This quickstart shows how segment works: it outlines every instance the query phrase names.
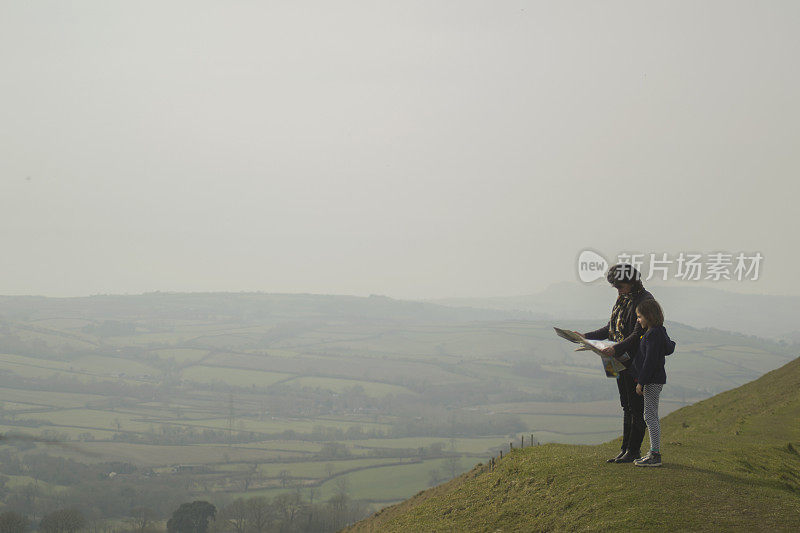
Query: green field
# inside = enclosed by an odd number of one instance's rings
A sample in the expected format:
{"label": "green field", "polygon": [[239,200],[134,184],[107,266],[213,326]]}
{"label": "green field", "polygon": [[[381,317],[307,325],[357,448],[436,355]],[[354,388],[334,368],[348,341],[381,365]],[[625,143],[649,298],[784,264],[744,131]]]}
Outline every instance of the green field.
{"label": "green field", "polygon": [[344,392],[355,387],[361,388],[368,396],[384,396],[390,394],[413,394],[413,392],[405,388],[393,385],[383,383],[344,379],[335,378],[301,377],[286,381],[286,385],[302,388],[322,389],[337,392]]}
{"label": "green field", "polygon": [[[122,479],[142,495],[160,483],[174,484],[192,498],[220,499],[310,491],[324,501],[346,487],[349,496],[381,506],[410,497],[436,480],[442,481],[526,439],[546,443],[593,444],[614,439],[622,427],[615,382],[604,377],[596,357],[557,338],[548,323],[517,320],[448,318],[449,310],[398,305],[391,301],[302,295],[145,295],[138,297],[38,300],[15,314],[16,300],[7,302],[0,337],[0,432],[24,436],[0,445],[8,462],[40,454],[72,460],[58,468],[77,470],[77,463],[135,470]],[[783,345],[717,332],[709,336],[677,324],[670,333],[679,343],[678,352],[668,360],[669,379],[662,401],[662,414],[755,378],[792,358]],[[67,495],[75,485],[68,476],[58,483],[40,480],[44,486]],[[10,472],[9,498],[23,498],[17,487],[26,476]],[[36,443],[34,436],[61,444]]]}
{"label": "green field", "polygon": [[[374,502],[391,501],[408,497],[422,488],[426,483],[420,484],[420,480],[426,480],[433,469],[444,469],[444,459],[434,459],[406,465],[367,469],[345,475],[350,487],[353,487],[353,497]],[[321,495],[323,499],[332,495],[335,490],[335,481],[329,481],[322,484],[321,489]],[[473,463],[463,458],[456,473],[458,474],[472,467]]]}
{"label": "green field", "polygon": [[236,368],[217,367],[198,365],[194,365],[187,368],[181,372],[181,377],[186,380],[201,383],[209,383],[217,381],[237,387],[250,387],[254,386],[263,387],[292,377],[292,374],[240,369]]}
{"label": "green field", "polygon": [[169,360],[174,360],[177,364],[192,363],[197,363],[209,355],[209,350],[186,348],[175,348],[171,349],[152,350],[152,354],[160,359]]}

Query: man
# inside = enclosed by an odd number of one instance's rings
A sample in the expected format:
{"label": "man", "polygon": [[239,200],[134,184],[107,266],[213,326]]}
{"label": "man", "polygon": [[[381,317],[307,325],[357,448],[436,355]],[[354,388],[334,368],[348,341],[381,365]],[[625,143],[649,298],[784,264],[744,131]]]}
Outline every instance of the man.
{"label": "man", "polygon": [[618,374],[617,382],[623,414],[623,439],[620,453],[616,457],[606,460],[610,463],[629,463],[640,457],[640,448],[645,434],[644,407],[643,397],[636,394],[635,372],[632,367],[638,348],[640,337],[644,332],[641,326],[637,321],[636,308],[642,301],[653,298],[652,294],[645,290],[640,279],[640,274],[636,268],[629,264],[617,264],[610,267],[606,277],[608,281],[618,292],[618,297],[612,310],[611,318],[606,326],[582,335],[588,340],[613,340],[616,344],[603,350],[606,355],[614,357],[622,363],[626,368]]}

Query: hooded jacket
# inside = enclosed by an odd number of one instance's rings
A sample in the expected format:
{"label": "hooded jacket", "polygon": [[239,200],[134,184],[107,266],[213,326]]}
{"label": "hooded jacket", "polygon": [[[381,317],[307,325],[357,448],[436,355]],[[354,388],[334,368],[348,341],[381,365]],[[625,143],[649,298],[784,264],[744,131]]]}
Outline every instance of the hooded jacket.
{"label": "hooded jacket", "polygon": [[647,330],[641,337],[638,352],[634,361],[634,366],[637,382],[643,386],[650,383],[661,384],[666,384],[665,361],[665,356],[674,353],[676,343],[670,339],[664,326],[655,326]]}

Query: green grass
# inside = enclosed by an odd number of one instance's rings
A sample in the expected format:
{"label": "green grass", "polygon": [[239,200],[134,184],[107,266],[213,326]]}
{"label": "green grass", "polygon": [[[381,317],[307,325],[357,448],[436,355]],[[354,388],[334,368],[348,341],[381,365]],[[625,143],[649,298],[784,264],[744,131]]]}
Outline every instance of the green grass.
{"label": "green grass", "polygon": [[338,475],[345,471],[360,468],[376,466],[389,463],[397,462],[397,459],[383,459],[356,459],[342,460],[297,462],[273,463],[266,463],[259,465],[258,471],[265,476],[275,477],[283,470],[287,470],[291,472],[291,476],[296,477],[321,479],[329,477],[328,472],[329,466],[334,476]]}
{"label": "green grass", "polygon": [[20,366],[28,366],[46,369],[69,370],[72,364],[66,361],[56,361],[49,359],[35,357],[31,357],[12,354],[0,354],[0,368],[6,368],[13,372],[15,367]]}
{"label": "green grass", "polygon": [[69,450],[56,450],[59,455],[71,457],[83,462],[127,461],[140,466],[152,467],[179,464],[190,464],[237,463],[243,462],[258,463],[296,458],[301,459],[303,455],[296,452],[218,445],[202,445],[168,446],[138,444],[119,442],[104,442],[97,441],[77,443]]}
{"label": "green grass", "polygon": [[539,443],[555,443],[578,444],[599,444],[605,442],[619,434],[619,429],[602,432],[582,433],[564,433],[549,431],[537,431],[534,435]]}
{"label": "green grass", "polygon": [[[66,436],[67,439],[75,441],[82,439],[87,433],[91,435],[93,439],[100,440],[108,440],[113,437],[114,431],[89,428],[85,428],[45,425],[36,428],[5,425],[0,424],[0,433],[4,434],[9,433],[17,433],[32,436],[40,437],[46,435],[50,435],[54,432],[61,436]],[[51,454],[58,450],[48,449]],[[80,445],[76,443],[71,443],[77,446]]]}
{"label": "green grass", "polygon": [[[370,501],[384,501],[395,500],[409,497],[419,490],[421,484],[425,485],[431,470],[438,469],[444,473],[445,467],[445,459],[432,459],[410,464],[381,467],[362,470],[341,476],[347,479],[348,484],[351,490],[350,494],[353,498]],[[320,494],[323,500],[335,494],[338,477],[322,484]],[[471,462],[467,459],[461,459],[459,473],[471,467]]]}
{"label": "green grass", "polygon": [[607,416],[582,416],[574,415],[570,416],[543,414],[522,414],[518,415],[527,428],[527,432],[535,434],[540,431],[547,431],[567,434],[606,433],[610,431],[618,431],[620,427],[620,417],[615,411],[611,411]]}
{"label": "green grass", "polygon": [[267,351],[269,356],[291,358],[299,356],[298,352],[288,350],[274,349],[270,349]]}
{"label": "green grass", "polygon": [[233,447],[239,447],[253,449],[278,450],[276,451],[289,450],[296,452],[303,452],[314,453],[319,452],[323,444],[317,442],[290,440],[269,440],[255,443],[234,444]]}
{"label": "green grass", "polygon": [[181,374],[182,378],[191,381],[202,383],[222,382],[230,385],[242,387],[248,387],[253,386],[264,387],[292,376],[292,374],[254,370],[248,370],[232,368],[195,365],[183,370]]}
{"label": "green grass", "polygon": [[[275,417],[259,420],[251,418],[242,418],[236,419],[235,430],[251,431],[265,433],[279,433],[284,431],[291,430],[302,433],[310,433],[317,427],[341,429],[345,431],[352,426],[358,426],[368,430],[388,431],[391,426],[387,424],[319,418],[288,419]],[[204,419],[180,420],[180,426],[210,428],[220,430],[227,428],[228,420],[224,418],[210,418]]]}
{"label": "green grass", "polygon": [[171,349],[154,350],[152,353],[161,359],[167,360],[172,358],[177,364],[190,363],[194,363],[208,356],[209,352],[208,350],[185,348],[175,348]]}
{"label": "green grass", "polygon": [[76,318],[53,318],[49,319],[31,320],[29,324],[43,328],[50,328],[62,330],[79,330],[85,326],[91,324],[91,320]]}
{"label": "green grass", "polygon": [[544,445],[515,451],[503,459],[493,471],[483,464],[458,478],[384,510],[351,528],[355,531],[455,531],[640,530],[744,531],[765,530],[797,531],[800,527],[800,358],[746,385],[673,412],[662,420],[662,450],[664,466],[658,469],[604,463],[619,450],[619,439],[597,446]]}
{"label": "green grass", "polygon": [[151,428],[152,423],[137,420],[139,416],[126,413],[102,410],[84,409],[65,409],[30,414],[26,416],[31,419],[51,422],[54,426],[72,426],[84,428],[103,429],[117,429],[117,421],[121,430],[146,432]]}
{"label": "green grass", "polygon": [[[426,485],[431,470],[438,469],[444,473],[445,467],[445,459],[439,459],[411,462],[407,459],[396,459],[392,460],[375,460],[356,471],[337,475],[332,479],[325,481],[317,488],[318,492],[316,497],[323,501],[337,493],[339,480],[346,479],[349,497],[372,502],[388,503],[406,498],[419,491],[420,487]],[[294,489],[277,487],[273,488],[231,494],[232,497],[250,497],[258,495],[274,496]],[[462,459],[459,464],[458,474],[471,467],[470,460]],[[359,461],[338,461],[333,463],[338,467],[347,467],[347,464],[357,465]],[[264,464],[263,467],[271,477],[277,474],[272,464]],[[304,468],[315,467],[324,469],[327,462],[316,465],[305,463]],[[408,464],[389,464],[385,467],[380,464],[404,462]],[[296,475],[288,464],[286,469],[291,471],[292,476]]]}
{"label": "green grass", "polygon": [[[43,379],[53,378],[82,381],[80,382],[121,380],[130,383],[137,383],[131,378],[135,375],[146,374],[154,375],[158,372],[150,366],[138,362],[120,358],[96,356],[88,356],[72,361],[56,361],[51,359],[39,358],[10,354],[0,354],[0,370],[25,378]],[[123,378],[118,377],[120,373],[130,374]]]}
{"label": "green grass", "polygon": [[124,373],[131,377],[139,375],[147,375],[154,376],[160,373],[154,368],[148,365],[135,361],[118,357],[111,357],[92,355],[78,358],[71,362],[71,366],[76,370],[85,371],[98,375],[119,374]]}
{"label": "green grass", "polygon": [[589,416],[608,416],[621,408],[618,400],[602,400],[591,402],[524,402],[489,404],[486,409],[499,413],[570,415]]}
{"label": "green grass", "polygon": [[41,391],[5,388],[0,388],[0,402],[3,402],[6,409],[10,408],[6,402],[66,408],[77,407],[82,407],[93,402],[103,401],[107,400],[102,396],[98,395],[48,391],[44,393]]}
{"label": "green grass", "polygon": [[406,388],[394,385],[376,382],[357,380],[333,378],[311,377],[300,377],[285,382],[286,385],[298,387],[308,387],[314,389],[318,388],[324,390],[329,390],[335,392],[343,392],[354,387],[362,387],[365,395],[376,397],[384,396],[390,394],[412,394],[412,391]]}
{"label": "green grass", "polygon": [[347,441],[348,445],[355,447],[417,449],[421,447],[428,447],[436,443],[440,443],[445,451],[451,451],[451,445],[455,443],[455,451],[459,453],[472,454],[484,454],[491,448],[497,446],[508,445],[509,437],[497,436],[491,437],[459,438],[452,439],[433,437],[414,437],[392,438],[370,439]]}
{"label": "green grass", "polygon": [[5,484],[5,488],[12,489],[34,484],[44,491],[51,491],[60,488],[58,485],[48,483],[29,476],[4,475],[6,483]]}

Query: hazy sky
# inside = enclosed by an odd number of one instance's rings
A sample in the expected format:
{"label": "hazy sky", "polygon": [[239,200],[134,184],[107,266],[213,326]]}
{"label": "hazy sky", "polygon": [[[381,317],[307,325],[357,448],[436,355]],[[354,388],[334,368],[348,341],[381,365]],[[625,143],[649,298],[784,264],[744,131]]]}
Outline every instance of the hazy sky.
{"label": "hazy sky", "polygon": [[560,280],[577,280],[575,258],[586,247],[611,256],[619,252],[761,252],[764,257],[760,281],[726,286],[736,291],[800,294],[797,204],[800,199],[800,2],[512,2],[508,1],[214,2],[6,1],[0,7],[0,294],[78,295],[161,291],[246,291],[381,294],[402,298],[527,294]]}

